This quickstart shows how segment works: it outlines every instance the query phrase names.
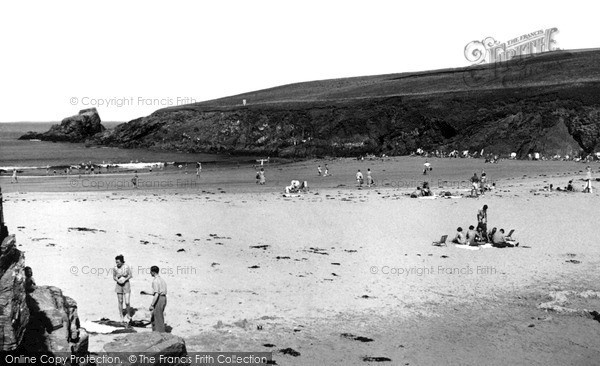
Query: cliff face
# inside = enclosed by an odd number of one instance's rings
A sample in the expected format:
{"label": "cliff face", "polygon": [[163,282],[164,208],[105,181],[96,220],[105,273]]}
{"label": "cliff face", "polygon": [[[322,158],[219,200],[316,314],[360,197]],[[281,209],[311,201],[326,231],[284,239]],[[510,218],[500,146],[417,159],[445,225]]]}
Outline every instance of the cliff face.
{"label": "cliff face", "polygon": [[20,140],[39,139],[44,141],[83,142],[90,137],[105,130],[102,124],[96,108],[82,110],[76,115],[63,119],[59,125],[52,126],[50,130],[44,133],[29,132],[19,138]]}
{"label": "cliff face", "polygon": [[95,143],[124,147],[137,147],[194,152],[221,152],[292,157],[327,155],[355,155],[368,153],[407,154],[421,147],[427,150],[481,150],[501,154],[516,152],[521,156],[535,152],[546,154],[574,154],[582,150],[588,153],[600,149],[600,51],[562,52],[548,53],[501,64],[438,71],[329,80],[295,84],[205,102],[159,110],[149,116],[137,119],[95,136]]}
{"label": "cliff face", "polygon": [[16,242],[14,234],[5,238],[2,242],[0,248],[0,324],[2,335],[2,341],[0,344],[0,351],[8,351],[15,350],[21,342],[25,333],[26,327],[29,321],[30,313],[26,301],[24,265],[24,254],[16,248]]}

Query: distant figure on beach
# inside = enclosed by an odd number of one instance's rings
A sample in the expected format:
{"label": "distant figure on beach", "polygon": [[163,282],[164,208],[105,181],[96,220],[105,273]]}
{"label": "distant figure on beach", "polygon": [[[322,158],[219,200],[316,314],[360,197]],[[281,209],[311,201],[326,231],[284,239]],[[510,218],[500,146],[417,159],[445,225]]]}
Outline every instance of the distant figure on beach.
{"label": "distant figure on beach", "polygon": [[261,168],[257,175],[258,179],[258,184],[263,185],[266,183],[266,180],[264,168]]}
{"label": "distant figure on beach", "polygon": [[373,180],[372,175],[370,168],[368,168],[367,173],[367,186],[370,187],[375,184]]}
{"label": "distant figure on beach", "polygon": [[325,164],[325,171],[324,176],[328,176],[330,175],[329,173],[329,169],[327,164]]}
{"label": "distant figure on beach", "polygon": [[322,176],[322,170],[320,165],[319,164],[317,168],[318,172],[318,176]]}
{"label": "distant figure on beach", "polygon": [[425,161],[424,166],[423,175],[426,175],[428,171],[431,171],[432,169],[431,165],[426,159],[426,163]]}
{"label": "distant figure on beach", "polygon": [[363,175],[359,169],[356,174],[357,185],[360,187],[362,186],[363,182]]}
{"label": "distant figure on beach", "polygon": [[33,280],[33,275],[32,268],[28,266],[24,268],[25,280],[25,289],[26,293],[30,293],[36,290],[36,284],[34,278]]}
{"label": "distant figure on beach", "polygon": [[481,173],[481,177],[480,181],[482,186],[484,186],[487,181],[487,175],[484,169],[482,169]]}
{"label": "distant figure on beach", "polygon": [[487,221],[488,223],[487,216],[487,212],[488,206],[484,205],[481,210],[480,209],[477,214],[477,218],[478,224],[477,229],[478,231],[481,227],[481,231],[487,236]]}
{"label": "distant figure on beach", "polygon": [[92,164],[90,168],[91,175],[95,174],[94,173],[94,167]]}
{"label": "distant figure on beach", "polygon": [[299,180],[292,180],[290,186],[287,186],[285,189],[286,194],[294,193],[298,193],[300,191],[301,183]]}
{"label": "distant figure on beach", "polygon": [[122,323],[124,318],[123,313],[123,301],[125,301],[126,311],[127,316],[131,321],[130,294],[131,290],[129,281],[132,277],[132,273],[130,267],[125,263],[123,255],[117,255],[115,258],[116,265],[113,269],[113,278],[116,282],[115,291],[117,293],[119,317]]}
{"label": "distant figure on beach", "polygon": [[199,177],[202,169],[202,166],[200,162],[197,162],[196,165],[196,176]]}
{"label": "distant figure on beach", "polygon": [[454,239],[452,241],[453,243],[458,244],[466,244],[466,242],[465,235],[464,235],[462,227],[458,227],[457,230],[457,232]]}
{"label": "distant figure on beach", "polygon": [[411,198],[417,198],[423,195],[420,186],[418,186],[415,191],[413,191],[410,195]]}
{"label": "distant figure on beach", "polygon": [[159,266],[151,266],[151,276],[154,278],[152,283],[153,297],[149,309],[152,313],[151,321],[152,325],[152,331],[159,332],[166,332],[164,321],[164,312],[167,302],[167,286],[165,281],[159,274]]}
{"label": "distant figure on beach", "polygon": [[137,173],[137,171],[135,171],[135,175],[132,179],[131,181],[135,190],[136,189],[138,188],[138,183],[139,179]]}
{"label": "distant figure on beach", "polygon": [[472,186],[471,195],[474,196],[478,196],[480,187],[479,182],[480,184],[480,180],[476,173],[474,173],[474,174],[471,178]]}
{"label": "distant figure on beach", "polygon": [[429,182],[425,181],[424,181],[422,186],[421,191],[422,196],[431,196],[433,195],[429,186]]}
{"label": "distant figure on beach", "polygon": [[587,170],[586,177],[586,183],[585,187],[583,191],[585,193],[593,193],[592,190],[592,174],[591,167],[589,166],[585,169]]}
{"label": "distant figure on beach", "polygon": [[12,176],[11,181],[11,183],[18,183],[17,172],[16,167],[15,169],[14,167]]}

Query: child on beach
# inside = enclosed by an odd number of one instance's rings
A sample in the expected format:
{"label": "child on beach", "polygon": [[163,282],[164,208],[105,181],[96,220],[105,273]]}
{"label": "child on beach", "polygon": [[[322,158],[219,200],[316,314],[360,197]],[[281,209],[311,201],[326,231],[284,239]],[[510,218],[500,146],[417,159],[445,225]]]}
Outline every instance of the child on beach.
{"label": "child on beach", "polygon": [[586,183],[585,187],[583,191],[585,193],[592,193],[592,181],[591,168],[589,165],[587,168]]}
{"label": "child on beach", "polygon": [[258,173],[258,184],[263,185],[266,183],[265,173],[263,168],[262,167]]}
{"label": "child on beach", "polygon": [[424,166],[423,175],[426,175],[428,171],[431,171],[432,169],[431,165],[426,159],[426,163],[425,161]]}
{"label": "child on beach", "polygon": [[363,182],[363,175],[359,169],[356,174],[357,185],[360,187],[362,186]]}
{"label": "child on beach", "polygon": [[317,168],[318,172],[318,176],[322,176],[322,170],[320,165],[319,164]]}
{"label": "child on beach", "polygon": [[328,166],[329,165],[325,164],[325,171],[324,176],[326,176],[330,175],[329,172]]}
{"label": "child on beach", "polygon": [[138,179],[137,171],[135,171],[135,175],[132,179],[132,181],[131,179],[134,189],[137,189],[138,187],[138,183],[139,177]]}

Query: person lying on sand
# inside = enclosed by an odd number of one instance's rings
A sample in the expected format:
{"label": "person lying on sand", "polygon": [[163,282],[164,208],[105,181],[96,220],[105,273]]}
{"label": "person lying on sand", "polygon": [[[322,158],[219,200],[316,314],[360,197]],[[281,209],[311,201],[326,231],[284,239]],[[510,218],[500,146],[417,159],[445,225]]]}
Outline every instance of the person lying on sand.
{"label": "person lying on sand", "polygon": [[454,243],[463,245],[467,243],[462,227],[458,227],[457,230],[457,231],[455,238],[451,241]]}
{"label": "person lying on sand", "polygon": [[557,187],[556,189],[557,191],[566,192],[573,192],[574,190],[572,183],[572,180],[570,180],[565,188]]}
{"label": "person lying on sand", "polygon": [[411,193],[410,197],[413,198],[417,198],[421,196],[423,196],[421,189],[421,187],[416,187],[416,190]]}

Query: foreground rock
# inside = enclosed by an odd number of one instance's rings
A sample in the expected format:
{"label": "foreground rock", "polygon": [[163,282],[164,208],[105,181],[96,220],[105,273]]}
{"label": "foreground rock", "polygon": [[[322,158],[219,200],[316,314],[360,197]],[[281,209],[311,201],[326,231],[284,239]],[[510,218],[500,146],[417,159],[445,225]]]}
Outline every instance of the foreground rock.
{"label": "foreground rock", "polygon": [[29,294],[27,301],[30,312],[30,317],[25,336],[19,348],[24,351],[35,352],[69,353],[81,356],[88,353],[88,336],[85,329],[81,328],[77,312],[77,303],[72,299],[63,295],[59,288],[52,286],[39,286]]}
{"label": "foreground rock", "polygon": [[[144,333],[133,333],[109,343],[105,344],[103,349],[107,357],[121,357],[121,362],[113,365],[133,365],[137,363],[130,363],[127,357],[123,357],[123,354],[132,354],[136,355],[143,354],[149,357],[154,357],[158,359],[160,355],[174,357],[187,355],[185,341],[181,338],[169,333],[146,332]],[[183,365],[186,363],[168,363],[171,365]]]}
{"label": "foreground rock", "polygon": [[44,133],[29,132],[18,139],[23,140],[38,139],[43,141],[66,142],[83,142],[87,139],[96,134],[104,131],[105,127],[101,124],[101,120],[96,108],[80,110],[79,114],[63,119],[61,124],[52,126],[50,130]]}
{"label": "foreground rock", "polygon": [[0,345],[0,351],[11,351],[17,349],[23,338],[30,315],[26,300],[24,265],[24,254],[16,248],[16,241],[14,235],[10,235],[4,239],[0,247],[0,330],[2,338]]}

